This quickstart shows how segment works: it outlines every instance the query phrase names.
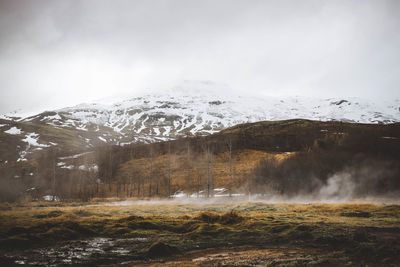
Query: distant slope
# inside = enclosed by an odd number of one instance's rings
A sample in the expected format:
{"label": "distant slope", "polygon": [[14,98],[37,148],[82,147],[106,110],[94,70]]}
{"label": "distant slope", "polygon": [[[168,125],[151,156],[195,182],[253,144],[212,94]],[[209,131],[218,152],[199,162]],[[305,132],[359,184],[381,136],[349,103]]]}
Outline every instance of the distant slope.
{"label": "distant slope", "polygon": [[[265,188],[266,181],[276,179],[276,185],[291,178],[290,186],[285,185],[288,192],[296,193],[296,187],[311,190],[308,186],[323,185],[330,176],[347,168],[359,168],[363,179],[368,180],[368,174],[373,174],[379,183],[375,188],[371,185],[370,193],[372,194],[389,186],[389,190],[400,190],[400,181],[396,175],[400,173],[400,169],[392,166],[400,166],[400,124],[365,124],[334,122],[322,122],[306,120],[288,120],[284,121],[260,122],[238,125],[209,136],[184,138],[179,140],[142,145],[117,147],[112,151],[103,151],[98,158],[99,174],[105,184],[112,184],[115,191],[119,190],[115,187],[133,183],[136,191],[131,194],[141,197],[154,196],[166,196],[168,191],[184,190],[190,194],[208,187],[207,177],[212,177],[212,187],[232,188],[233,191],[240,192],[251,186],[253,192],[260,192],[259,188]],[[260,162],[264,164],[261,173],[252,173]],[[232,167],[234,180],[230,184],[230,171]],[[229,160],[229,147],[232,147],[232,161]],[[376,169],[361,173],[369,166]],[[110,156],[113,160],[113,165],[110,165]],[[265,169],[272,173],[265,175]],[[167,177],[172,177],[170,184]],[[167,190],[169,183],[172,189]]]}
{"label": "distant slope", "polygon": [[[137,143],[124,146],[102,146],[86,148],[84,142],[76,142],[79,131],[71,129],[43,129],[31,122],[7,122],[13,124],[7,132],[8,143],[15,141],[18,146],[18,136],[30,144],[29,149],[42,149],[42,153],[19,156],[29,160],[17,162],[0,163],[0,196],[7,200],[14,200],[29,195],[34,199],[46,194],[55,194],[64,199],[72,198],[111,197],[165,197],[179,190],[192,194],[201,191],[217,188],[230,188],[232,193],[255,192],[262,193],[263,188],[269,188],[268,181],[275,181],[276,188],[285,193],[296,193],[297,188],[304,188],[305,192],[325,185],[330,176],[349,167],[357,170],[360,182],[368,178],[372,172],[374,179],[368,192],[377,193],[374,186],[382,192],[400,190],[400,158],[400,123],[388,124],[364,124],[333,121],[325,122],[297,119],[279,121],[265,121],[237,125],[207,136],[191,136],[174,140],[144,144]],[[60,142],[52,147],[44,147],[39,135],[49,142]],[[68,152],[52,149],[57,147],[76,148]],[[5,150],[8,144],[2,143]]]}
{"label": "distant slope", "polygon": [[[321,121],[337,121],[359,123],[392,123],[400,121],[400,100],[394,100],[390,102],[375,103],[357,98],[341,99],[323,99],[299,97],[285,97],[281,98],[265,97],[246,97],[231,95],[219,95],[215,93],[221,89],[218,85],[208,82],[189,82],[160,94],[151,94],[133,98],[112,104],[102,104],[96,103],[84,104],[52,111],[48,111],[32,116],[24,118],[16,118],[17,114],[10,114],[15,117],[4,117],[0,122],[0,161],[11,161],[22,160],[30,155],[32,151],[56,147],[61,150],[89,150],[100,145],[124,145],[132,143],[143,144],[176,139],[182,137],[197,135],[207,135],[215,133],[238,124],[261,121],[271,121],[293,119],[297,118]],[[15,134],[8,132],[14,127],[21,129],[21,133]]]}

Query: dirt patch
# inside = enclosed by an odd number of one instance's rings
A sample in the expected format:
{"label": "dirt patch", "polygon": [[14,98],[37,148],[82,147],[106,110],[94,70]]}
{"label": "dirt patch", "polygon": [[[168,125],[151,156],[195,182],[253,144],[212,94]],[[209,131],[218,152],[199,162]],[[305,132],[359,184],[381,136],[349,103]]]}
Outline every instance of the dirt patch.
{"label": "dirt patch", "polygon": [[273,266],[281,266],[328,265],[332,265],[337,266],[348,263],[345,258],[338,257],[329,259],[327,258],[333,254],[340,255],[341,252],[334,252],[326,250],[314,248],[292,248],[284,247],[264,248],[242,247],[236,248],[208,249],[200,251],[196,251],[161,260],[153,260],[149,262],[137,262],[123,266],[161,266],[179,266],[183,267],[190,266]]}
{"label": "dirt patch", "polygon": [[217,222],[223,224],[235,224],[240,222],[244,219],[243,218],[238,212],[234,211],[232,211],[222,214],[211,212],[201,212],[192,218],[195,220],[200,220],[209,223],[215,223]]}
{"label": "dirt patch", "polygon": [[179,249],[173,246],[168,245],[161,242],[154,242],[149,248],[147,252],[147,256],[150,258],[154,258],[165,257],[171,256],[179,253]]}
{"label": "dirt patch", "polygon": [[339,215],[346,217],[354,217],[367,218],[371,217],[371,214],[368,212],[364,212],[358,211],[360,212],[350,212],[342,213]]}
{"label": "dirt patch", "polygon": [[39,214],[34,217],[41,219],[44,218],[52,218],[61,216],[64,213],[61,211],[57,210],[44,214]]}

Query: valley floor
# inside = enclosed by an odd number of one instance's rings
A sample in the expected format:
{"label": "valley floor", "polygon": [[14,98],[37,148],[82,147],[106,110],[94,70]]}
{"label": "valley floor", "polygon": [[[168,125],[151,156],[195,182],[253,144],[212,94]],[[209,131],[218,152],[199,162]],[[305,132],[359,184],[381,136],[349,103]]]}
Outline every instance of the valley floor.
{"label": "valley floor", "polygon": [[13,204],[0,204],[0,266],[9,266],[21,264],[62,266],[67,265],[96,266],[100,265],[147,266],[241,266],[326,265],[341,265],[396,266],[400,260],[400,205],[350,204],[293,204],[289,203],[275,204],[259,202],[244,202],[209,204],[184,203],[165,201],[125,201],[123,202],[69,203],[58,202]]}
{"label": "valley floor", "polygon": [[327,266],[332,265],[346,265],[350,266],[354,263],[344,256],[345,251],[332,251],[327,248],[281,247],[258,248],[252,247],[238,247],[234,248],[204,249],[204,250],[190,252],[180,256],[159,260],[154,260],[146,262],[137,262],[130,264],[119,265],[122,266],[141,266],[145,267],[156,266],[180,266],[184,267],[195,266],[297,266],[312,265],[316,266],[321,265]]}

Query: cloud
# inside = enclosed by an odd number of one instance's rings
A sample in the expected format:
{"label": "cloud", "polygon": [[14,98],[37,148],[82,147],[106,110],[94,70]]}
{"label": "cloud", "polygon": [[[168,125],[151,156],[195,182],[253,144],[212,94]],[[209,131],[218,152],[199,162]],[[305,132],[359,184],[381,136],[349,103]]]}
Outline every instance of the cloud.
{"label": "cloud", "polygon": [[192,1],[175,0],[151,1],[18,1],[7,0],[0,3],[0,113],[16,107],[32,108],[54,108],[109,96],[139,93],[164,85],[170,85],[183,80],[210,80],[225,83],[243,94],[259,93],[269,95],[360,96],[378,99],[400,97],[400,52],[399,16],[400,6],[398,1]]}

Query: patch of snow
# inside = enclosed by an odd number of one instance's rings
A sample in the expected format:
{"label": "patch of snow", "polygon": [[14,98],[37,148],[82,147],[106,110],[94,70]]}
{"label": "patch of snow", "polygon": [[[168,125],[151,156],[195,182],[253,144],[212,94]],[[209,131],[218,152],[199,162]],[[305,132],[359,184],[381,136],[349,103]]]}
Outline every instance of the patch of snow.
{"label": "patch of snow", "polygon": [[88,131],[88,129],[86,129],[86,125],[83,124],[74,128],[78,129],[76,130]]}
{"label": "patch of snow", "polygon": [[58,159],[62,160],[69,159],[75,159],[85,155],[93,153],[93,151],[88,151],[90,152],[86,152],[78,154],[72,155],[73,156],[59,157]]}
{"label": "patch of snow", "polygon": [[215,188],[214,191],[217,192],[224,192],[228,190],[224,188],[223,188]]}
{"label": "patch of snow", "polygon": [[10,130],[4,131],[4,132],[8,134],[17,135],[18,135],[22,133],[22,130],[14,126],[9,129]]}
{"label": "patch of snow", "polygon": [[56,115],[49,116],[45,116],[45,117],[41,119],[41,121],[48,120],[59,120],[63,119],[59,116],[58,112]]}
{"label": "patch of snow", "polygon": [[146,128],[145,123],[149,118],[147,115],[146,119],[143,120],[142,123],[141,127],[137,130],[138,135],[142,130]]}
{"label": "patch of snow", "polygon": [[58,201],[56,202],[60,201],[59,197],[50,195],[45,195],[44,197],[43,195],[43,200],[46,201]]}
{"label": "patch of snow", "polygon": [[187,196],[187,194],[180,190],[176,191],[172,196],[171,194],[170,198],[182,198]]}
{"label": "patch of snow", "polygon": [[380,138],[387,139],[399,139],[396,137],[383,136],[383,137]]}
{"label": "patch of snow", "polygon": [[61,166],[61,168],[67,169],[71,170],[75,168],[74,167],[73,165],[68,165],[70,166]]}
{"label": "patch of snow", "polygon": [[34,116],[28,117],[24,119],[22,120],[24,121],[31,121],[39,117],[41,115],[38,115]]}
{"label": "patch of snow", "polygon": [[25,158],[28,153],[27,151],[22,151],[18,154],[21,156],[17,159],[17,162],[27,161],[27,159]]}
{"label": "patch of snow", "polygon": [[42,144],[40,144],[38,143],[39,135],[35,133],[30,133],[25,136],[27,137],[21,140],[29,144],[29,146],[42,147],[50,147],[50,145]]}
{"label": "patch of snow", "polygon": [[98,172],[98,165],[94,164],[91,166],[91,169],[96,172]]}

